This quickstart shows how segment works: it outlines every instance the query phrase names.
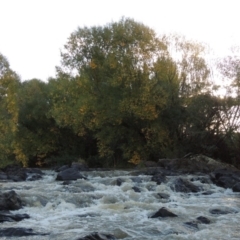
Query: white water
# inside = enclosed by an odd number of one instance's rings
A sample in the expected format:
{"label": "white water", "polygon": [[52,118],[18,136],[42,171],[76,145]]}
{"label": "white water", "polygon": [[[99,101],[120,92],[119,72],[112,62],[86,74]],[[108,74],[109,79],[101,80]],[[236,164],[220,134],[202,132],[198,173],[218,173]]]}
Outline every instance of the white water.
{"label": "white water", "polygon": [[[17,211],[12,211],[12,213],[26,213],[30,215],[30,219],[26,219],[19,222],[6,222],[1,224],[2,228],[13,227],[19,227],[32,228],[35,232],[46,233],[50,235],[42,236],[37,236],[21,237],[22,240],[27,239],[43,239],[63,240],[76,239],[82,237],[94,232],[99,232],[112,234],[118,239],[138,239],[143,240],[147,239],[151,240],[160,239],[168,240],[181,239],[199,240],[220,239],[240,239],[240,199],[240,195],[232,192],[232,190],[217,187],[213,184],[203,184],[199,181],[193,181],[194,184],[203,187],[203,192],[190,194],[182,193],[176,193],[170,189],[170,185],[175,177],[168,177],[168,183],[159,185],[154,182],[150,181],[151,176],[131,176],[131,172],[125,171],[93,172],[85,172],[86,180],[81,179],[74,181],[69,185],[64,185],[60,182],[55,181],[56,173],[47,170],[43,179],[35,182],[8,182],[10,183],[0,182],[1,191],[15,190],[25,204],[25,207]],[[179,216],[176,218],[148,218],[162,207],[165,207]],[[195,220],[200,216],[204,216],[211,220],[211,224],[198,224],[198,229],[190,227],[183,223]],[[228,208],[235,209],[238,213],[219,215],[213,215],[208,211],[212,208]],[[157,193],[166,193],[171,196],[168,200],[159,198]],[[116,178],[124,180],[121,186],[116,185]],[[136,192],[131,188],[135,186],[141,189],[140,193]],[[212,191],[213,193],[209,195],[201,194],[207,191]],[[186,178],[190,179],[194,176],[182,176]]]}

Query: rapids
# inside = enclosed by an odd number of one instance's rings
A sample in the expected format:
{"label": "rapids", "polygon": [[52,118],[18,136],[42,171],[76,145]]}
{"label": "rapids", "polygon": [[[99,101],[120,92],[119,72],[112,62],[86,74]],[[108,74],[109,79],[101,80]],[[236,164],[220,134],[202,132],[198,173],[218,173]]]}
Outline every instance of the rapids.
{"label": "rapids", "polygon": [[[5,191],[14,190],[20,197],[24,204],[22,209],[10,212],[25,214],[29,214],[30,218],[19,222],[7,222],[1,223],[1,228],[16,227],[31,228],[36,232],[49,234],[44,236],[37,236],[21,237],[21,240],[30,239],[74,240],[96,232],[112,234],[118,239],[125,239],[155,240],[162,239],[166,240],[185,239],[195,240],[224,239],[240,239],[240,193],[234,193],[229,189],[220,188],[210,182],[206,183],[199,182],[199,176],[189,175],[180,176],[190,180],[196,185],[202,187],[202,191],[197,193],[183,193],[174,191],[169,187],[176,177],[172,176],[167,176],[167,182],[158,185],[151,180],[151,176],[143,175],[135,176],[134,171],[121,171],[98,171],[82,172],[87,179],[81,179],[67,183],[56,181],[56,172],[46,170],[42,180],[21,182],[0,182],[1,190]],[[174,218],[149,218],[163,206],[179,216]],[[198,224],[197,227],[185,223],[194,222],[198,216],[204,216],[210,220],[210,224]],[[211,209],[232,209],[235,213],[223,214],[212,214]],[[2,237],[1,239],[18,239]]]}

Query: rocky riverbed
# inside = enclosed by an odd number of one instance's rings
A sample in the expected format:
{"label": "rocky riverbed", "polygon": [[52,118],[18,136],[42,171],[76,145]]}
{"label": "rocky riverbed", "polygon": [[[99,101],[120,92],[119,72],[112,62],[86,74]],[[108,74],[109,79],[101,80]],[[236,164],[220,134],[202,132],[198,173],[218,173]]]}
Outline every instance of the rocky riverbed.
{"label": "rocky riverbed", "polygon": [[240,239],[239,223],[240,219],[240,171],[232,166],[221,163],[204,156],[199,155],[180,159],[163,159],[156,163],[146,162],[145,167],[140,169],[124,170],[88,169],[86,165],[74,163],[70,166],[62,166],[52,170],[41,171],[40,169],[20,168],[16,166],[10,166],[0,171],[1,186],[0,199],[0,218],[1,224],[0,239],[46,239],[100,240],[113,239],[197,239]]}

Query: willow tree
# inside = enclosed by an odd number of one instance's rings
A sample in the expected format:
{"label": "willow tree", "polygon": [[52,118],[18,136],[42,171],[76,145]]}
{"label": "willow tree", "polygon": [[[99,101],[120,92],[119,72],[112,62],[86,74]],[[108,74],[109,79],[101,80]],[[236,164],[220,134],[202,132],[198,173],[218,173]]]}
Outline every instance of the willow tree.
{"label": "willow tree", "polygon": [[[121,159],[137,162],[147,159],[152,155],[157,154],[166,146],[169,140],[168,132],[161,123],[160,113],[168,106],[169,94],[166,88],[171,84],[167,76],[176,70],[173,66],[169,69],[166,64],[174,65],[168,53],[166,45],[157,37],[155,32],[146,26],[131,19],[122,18],[119,22],[111,23],[102,27],[80,28],[71,34],[62,54],[62,65],[58,69],[58,75],[59,83],[69,82],[69,86],[76,86],[70,91],[66,90],[68,97],[55,103],[52,112],[57,121],[65,126],[71,126],[78,134],[83,135],[88,129],[92,132],[98,144],[99,156],[117,161]],[[67,111],[63,114],[61,105],[64,101]],[[161,78],[159,73],[161,67]],[[176,77],[172,80],[176,82]]]}
{"label": "willow tree", "polygon": [[2,163],[14,160],[14,151],[15,135],[17,131],[18,115],[18,110],[17,91],[19,84],[19,78],[15,72],[11,69],[9,63],[6,58],[0,52],[0,158]]}

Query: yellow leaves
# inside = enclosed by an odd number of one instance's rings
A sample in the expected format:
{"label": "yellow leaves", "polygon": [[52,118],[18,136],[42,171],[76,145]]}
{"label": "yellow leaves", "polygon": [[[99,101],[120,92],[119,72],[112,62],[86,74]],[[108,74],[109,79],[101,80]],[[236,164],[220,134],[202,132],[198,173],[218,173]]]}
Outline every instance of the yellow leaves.
{"label": "yellow leaves", "polygon": [[128,162],[130,163],[134,163],[132,164],[136,165],[140,164],[142,160],[141,159],[140,154],[139,156],[138,152],[134,151],[132,157]]}
{"label": "yellow leaves", "polygon": [[94,61],[93,59],[89,64],[92,69],[93,69],[97,68],[97,65]]}

